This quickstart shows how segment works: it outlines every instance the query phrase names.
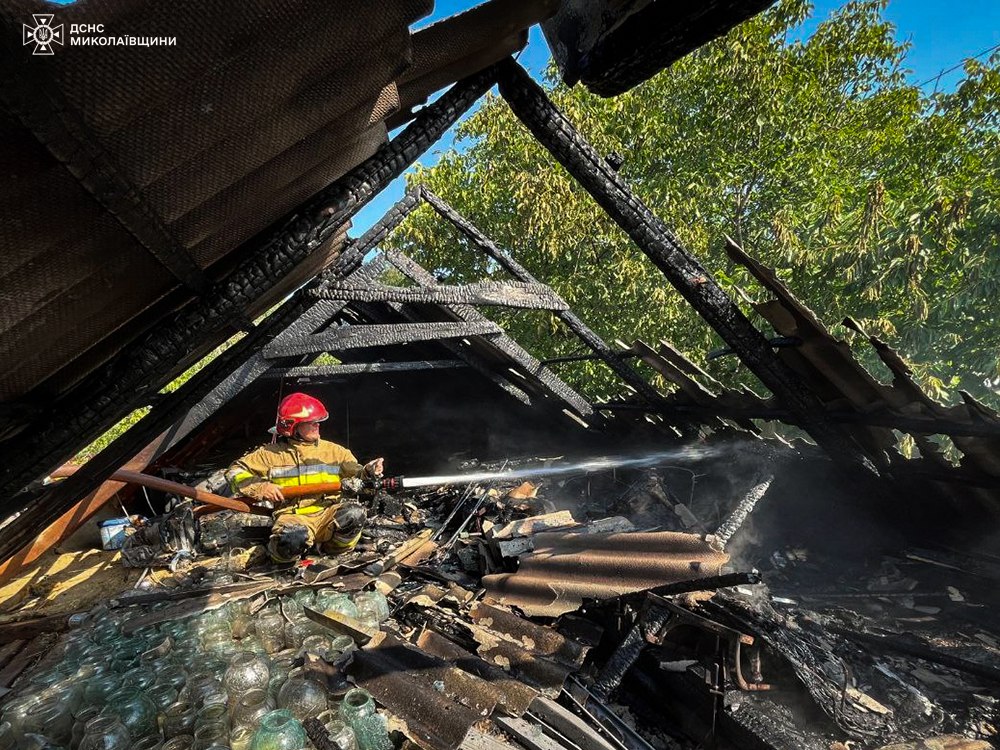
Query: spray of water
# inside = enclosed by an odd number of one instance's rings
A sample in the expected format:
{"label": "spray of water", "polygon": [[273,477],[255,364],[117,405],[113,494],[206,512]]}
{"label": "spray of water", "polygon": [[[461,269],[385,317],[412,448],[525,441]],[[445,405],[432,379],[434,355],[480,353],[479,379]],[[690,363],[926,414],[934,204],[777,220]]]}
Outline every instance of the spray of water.
{"label": "spray of water", "polygon": [[709,459],[719,456],[723,449],[717,446],[699,446],[684,446],[684,447],[638,456],[609,456],[593,458],[556,466],[525,467],[507,471],[486,472],[403,478],[403,487],[408,488],[526,479],[543,478],[565,475],[609,470],[619,468],[630,468],[653,467],[668,461]]}

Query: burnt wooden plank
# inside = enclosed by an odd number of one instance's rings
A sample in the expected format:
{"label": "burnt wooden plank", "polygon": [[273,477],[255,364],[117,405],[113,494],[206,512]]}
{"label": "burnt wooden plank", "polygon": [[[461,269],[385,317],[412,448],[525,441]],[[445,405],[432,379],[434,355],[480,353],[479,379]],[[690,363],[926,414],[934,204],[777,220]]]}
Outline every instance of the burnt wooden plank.
{"label": "burnt wooden plank", "polygon": [[[274,364],[258,351],[253,353],[185,414],[169,431],[168,436],[154,455],[154,460],[177,444],[214,414],[226,403],[241,392],[269,369]],[[274,337],[273,342],[286,341],[309,336],[314,331],[327,323],[345,307],[346,303],[320,301],[312,304],[297,318]],[[364,280],[376,278],[388,265],[383,259],[379,258],[371,263],[361,267],[350,274],[349,278]]]}
{"label": "burnt wooden plank", "polygon": [[0,648],[0,669],[6,666],[20,651],[25,646],[26,641],[22,639],[12,639]]}
{"label": "burnt wooden plank", "polygon": [[332,379],[360,374],[394,373],[430,370],[469,368],[467,363],[455,360],[426,361],[358,363],[322,366],[309,366],[273,369],[266,374],[267,378]]}
{"label": "burnt wooden plank", "polygon": [[[446,339],[435,343],[445,349],[466,365],[474,369],[497,386],[528,407],[532,405],[532,399],[527,393],[496,373],[485,360],[460,342]],[[413,309],[399,303],[352,303],[351,308],[360,311],[366,320],[375,321],[396,320],[398,316],[409,322],[426,322],[426,317]]]}
{"label": "burnt wooden plank", "polygon": [[709,386],[717,388],[721,388],[723,385],[703,369],[686,357],[669,342],[660,338],[659,354],[665,359],[680,370],[690,376],[701,378]]}
{"label": "burnt wooden plank", "polygon": [[[656,404],[662,396],[597,334],[592,330],[568,307],[556,312],[557,317],[593,351],[624,381],[633,388],[646,400]],[[424,198],[440,215],[451,223],[477,247],[517,279],[523,282],[538,284],[538,280],[524,267],[498,246],[474,225],[426,187],[422,187],[421,193]]]}
{"label": "burnt wooden plank", "polygon": [[47,633],[36,637],[20,650],[0,671],[0,688],[10,688],[18,677],[37,660],[50,650],[56,639],[54,635]]}
{"label": "burnt wooden plank", "polygon": [[585,139],[548,98],[544,92],[516,62],[509,59],[500,64],[499,86],[501,94],[518,117],[535,137],[584,188],[652,261],[678,291],[738,355],[743,362],[801,421],[803,428],[838,462],[848,467],[863,467],[868,476],[876,473],[873,463],[847,431],[825,419],[822,403],[797,374],[776,356],[767,341],[703,266],[628,187],[623,179]]}
{"label": "burnt wooden plank", "polygon": [[430,341],[502,334],[502,329],[493,322],[474,322],[470,323],[405,323],[343,326],[291,342],[274,342],[263,349],[263,356],[272,359],[301,354],[342,351],[352,349],[389,346],[418,341]]}
{"label": "burnt wooden plank", "polygon": [[[528,374],[534,378],[551,394],[568,405],[572,409],[582,416],[587,416],[595,414],[589,402],[564,382],[508,336],[504,334],[490,338],[490,346],[500,351]],[[437,281],[431,274],[410,258],[401,253],[394,251],[387,254],[388,261],[410,279],[424,286],[435,286]],[[446,308],[458,319],[468,322],[477,322],[488,320],[472,307],[458,305]]]}
{"label": "burnt wooden plank", "polygon": [[453,304],[476,305],[559,311],[568,310],[568,304],[545,285],[533,283],[487,281],[464,285],[449,286],[443,285],[430,288],[396,287],[373,283],[363,286],[345,281],[329,283],[321,290],[317,290],[310,295],[320,299],[374,302],[428,303],[448,305]]}

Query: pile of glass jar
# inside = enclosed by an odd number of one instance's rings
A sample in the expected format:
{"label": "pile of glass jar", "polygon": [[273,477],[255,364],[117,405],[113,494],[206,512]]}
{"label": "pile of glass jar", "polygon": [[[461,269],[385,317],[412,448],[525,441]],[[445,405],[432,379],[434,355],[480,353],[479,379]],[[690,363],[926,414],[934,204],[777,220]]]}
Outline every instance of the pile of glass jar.
{"label": "pile of glass jar", "polygon": [[361,592],[352,597],[329,590],[305,590],[274,599],[253,615],[248,601],[234,601],[216,610],[182,620],[173,620],[124,634],[121,627],[128,614],[105,610],[92,616],[90,624],[70,632],[61,640],[50,670],[32,676],[2,707],[0,750],[224,750],[298,750],[311,747],[301,722],[314,717],[324,724],[333,742],[343,750],[392,750],[384,718],[376,712],[371,696],[361,689],[350,690],[341,702],[334,699],[313,673],[295,665],[306,651],[333,662],[356,646],[350,637],[335,635],[305,617],[303,608],[342,612],[376,628],[389,615],[385,597],[376,592]]}

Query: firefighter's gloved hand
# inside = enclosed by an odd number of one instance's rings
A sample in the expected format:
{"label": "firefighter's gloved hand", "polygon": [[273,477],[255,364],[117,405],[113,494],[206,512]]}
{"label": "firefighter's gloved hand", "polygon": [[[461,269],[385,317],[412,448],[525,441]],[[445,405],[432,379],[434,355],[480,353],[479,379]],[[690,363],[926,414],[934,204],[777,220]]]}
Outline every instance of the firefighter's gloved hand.
{"label": "firefighter's gloved hand", "polygon": [[380,478],[383,476],[384,466],[383,468],[384,460],[381,456],[371,461],[364,465],[364,473],[371,478]]}

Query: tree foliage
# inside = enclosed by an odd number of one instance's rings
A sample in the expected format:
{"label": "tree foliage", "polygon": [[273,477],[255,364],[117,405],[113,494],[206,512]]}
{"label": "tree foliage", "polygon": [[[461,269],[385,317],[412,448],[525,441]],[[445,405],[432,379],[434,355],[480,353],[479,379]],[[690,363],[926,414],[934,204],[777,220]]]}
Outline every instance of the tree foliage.
{"label": "tree foliage", "polygon": [[[722,251],[727,233],[769,266],[829,324],[850,315],[909,356],[922,383],[940,398],[962,388],[984,397],[1000,383],[1000,332],[996,312],[1000,295],[1000,113],[1000,55],[985,63],[967,61],[964,78],[952,93],[936,93],[906,83],[907,44],[898,42],[881,0],[850,1],[803,40],[800,27],[812,10],[806,0],[781,0],[776,6],[622,96],[604,100],[579,87],[568,89],[548,76],[549,95],[600,152],[625,156],[621,173],[633,188],[739,301],[762,294],[742,269],[733,266]],[[501,100],[493,95],[459,129],[462,150],[448,152],[433,169],[418,169],[409,179],[427,184],[571,303],[584,320],[607,339],[667,338],[699,363],[720,343],[630,241],[532,138]],[[453,281],[504,276],[424,206],[387,242],[406,251]],[[581,350],[579,343],[549,316],[505,314],[503,321],[526,347],[543,356]],[[592,395],[603,387],[600,366],[586,364],[569,377]],[[753,382],[732,357],[710,364],[717,378]],[[855,348],[870,363],[867,347]]]}

